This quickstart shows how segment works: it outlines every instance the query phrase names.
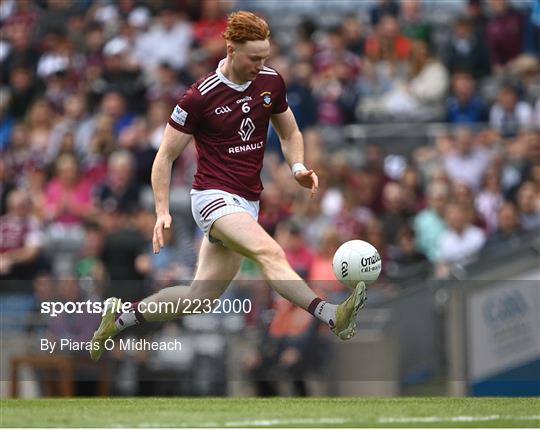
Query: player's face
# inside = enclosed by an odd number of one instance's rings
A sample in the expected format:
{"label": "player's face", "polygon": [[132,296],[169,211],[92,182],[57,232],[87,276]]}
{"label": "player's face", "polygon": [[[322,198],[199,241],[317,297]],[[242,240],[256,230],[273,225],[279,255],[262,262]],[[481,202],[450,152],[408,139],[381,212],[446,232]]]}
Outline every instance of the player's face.
{"label": "player's face", "polygon": [[263,67],[270,54],[270,45],[268,40],[261,41],[249,41],[242,44],[234,44],[232,47],[232,67],[236,76],[244,81],[250,81],[254,80]]}

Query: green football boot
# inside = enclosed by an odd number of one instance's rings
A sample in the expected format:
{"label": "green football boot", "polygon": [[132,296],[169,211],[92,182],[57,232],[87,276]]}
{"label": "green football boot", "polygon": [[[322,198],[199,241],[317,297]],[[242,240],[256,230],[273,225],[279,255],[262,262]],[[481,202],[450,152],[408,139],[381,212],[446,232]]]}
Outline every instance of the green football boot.
{"label": "green football boot", "polygon": [[349,340],[354,336],[357,323],[356,318],[359,310],[363,308],[367,300],[366,284],[361,280],[356,286],[351,296],[337,307],[335,324],[332,330],[341,340]]}
{"label": "green football boot", "polygon": [[108,339],[116,335],[119,331],[116,327],[115,323],[116,317],[116,312],[120,307],[121,303],[120,299],[112,297],[112,298],[107,299],[105,308],[100,325],[92,337],[90,353],[91,359],[95,361],[100,359],[105,349],[104,346],[104,342]]}

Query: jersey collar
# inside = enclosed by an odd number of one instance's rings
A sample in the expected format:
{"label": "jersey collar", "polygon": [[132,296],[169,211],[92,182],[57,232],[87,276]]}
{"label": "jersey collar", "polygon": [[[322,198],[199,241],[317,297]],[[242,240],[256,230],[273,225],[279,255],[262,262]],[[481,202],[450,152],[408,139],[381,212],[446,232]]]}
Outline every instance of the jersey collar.
{"label": "jersey collar", "polygon": [[244,91],[251,85],[252,81],[249,81],[243,84],[237,84],[231,81],[227,78],[225,77],[221,71],[221,67],[225,61],[225,59],[222,59],[219,63],[217,69],[216,68],[216,73],[221,82],[225,84],[231,88],[239,92],[243,92]]}

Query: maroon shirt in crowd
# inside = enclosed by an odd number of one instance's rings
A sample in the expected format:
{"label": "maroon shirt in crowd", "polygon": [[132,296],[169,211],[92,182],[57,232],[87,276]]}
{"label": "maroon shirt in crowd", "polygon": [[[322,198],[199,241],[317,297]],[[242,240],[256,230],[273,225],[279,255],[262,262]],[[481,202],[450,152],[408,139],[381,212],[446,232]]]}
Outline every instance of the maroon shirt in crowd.
{"label": "maroon shirt in crowd", "polygon": [[515,58],[523,51],[523,21],[522,16],[516,11],[510,10],[503,15],[494,17],[488,24],[486,28],[486,36],[489,47],[492,53],[492,59],[494,64],[499,65],[503,65]]}
{"label": "maroon shirt in crowd", "polygon": [[194,135],[197,152],[197,169],[192,187],[197,190],[217,189],[233,193],[253,201],[258,200],[263,187],[260,177],[267,138],[268,126],[271,115],[281,113],[288,109],[285,85],[281,76],[273,69],[265,67],[254,80],[241,85],[235,84],[227,79],[220,70],[221,62],[217,69],[192,85],[178,102],[168,123],[176,129],[185,133]]}

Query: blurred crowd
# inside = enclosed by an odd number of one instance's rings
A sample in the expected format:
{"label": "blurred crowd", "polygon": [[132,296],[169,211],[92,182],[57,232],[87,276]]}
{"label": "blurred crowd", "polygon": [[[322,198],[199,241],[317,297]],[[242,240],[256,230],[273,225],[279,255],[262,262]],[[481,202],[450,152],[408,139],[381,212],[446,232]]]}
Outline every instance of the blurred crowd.
{"label": "blurred crowd", "polygon": [[[498,249],[540,231],[540,0],[512,4],[505,0],[464,0],[462,9],[443,24],[426,13],[420,0],[373,0],[366,13],[350,14],[329,27],[321,24],[316,15],[301,17],[286,39],[275,33],[268,65],[280,71],[288,86],[288,101],[304,134],[307,165],[319,174],[321,189],[313,200],[298,187],[280,153],[275,134],[270,132],[265,168],[260,223],[283,246],[293,267],[308,281],[335,280],[331,266],[333,252],[346,240],[363,238],[377,247],[383,258],[382,292],[388,284],[395,290],[405,279],[452,278],[455,267],[464,267],[482,251]],[[176,101],[195,80],[213,70],[225,53],[223,38],[227,14],[243,2],[211,0],[100,0],[0,0],[0,166],[1,222],[0,271],[3,293],[30,292],[36,301],[70,297],[99,299],[111,295],[134,301],[154,290],[192,277],[199,236],[187,210],[177,212],[167,247],[157,256],[150,251],[154,219],[149,191],[151,166],[166,123]],[[431,123],[445,123],[429,145],[420,145],[408,154],[390,154],[383,145],[352,145],[338,139],[345,125],[406,123],[419,128]],[[196,153],[191,145],[173,167],[172,195],[187,195],[195,165]],[[320,291],[327,296],[344,293],[334,282]],[[247,262],[239,278],[255,277],[256,269]],[[69,287],[57,289],[55,279],[63,279]],[[259,298],[263,309],[272,299]],[[279,320],[269,330],[279,332]],[[281,304],[273,304],[278,317]]]}

